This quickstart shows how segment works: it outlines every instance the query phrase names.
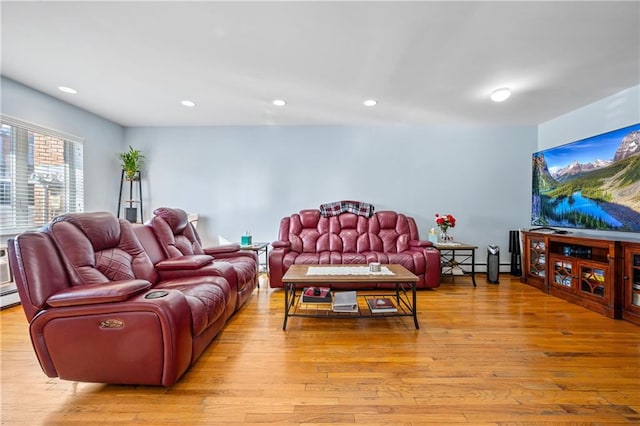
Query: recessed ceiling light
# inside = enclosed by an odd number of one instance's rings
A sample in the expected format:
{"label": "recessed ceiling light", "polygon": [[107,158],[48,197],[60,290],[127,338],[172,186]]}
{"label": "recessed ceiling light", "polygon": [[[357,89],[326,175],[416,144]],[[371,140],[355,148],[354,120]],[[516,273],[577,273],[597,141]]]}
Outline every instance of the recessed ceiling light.
{"label": "recessed ceiling light", "polygon": [[368,99],[363,102],[363,105],[369,107],[377,105],[377,100],[373,99]]}
{"label": "recessed ceiling light", "polygon": [[63,86],[58,86],[58,90],[59,90],[65,93],[72,94],[77,94],[77,90],[74,89],[69,87]]}
{"label": "recessed ceiling light", "polygon": [[181,101],[181,104],[186,107],[194,107],[196,106],[195,102],[188,100],[185,100]]}
{"label": "recessed ceiling light", "polygon": [[285,101],[281,99],[277,99],[272,101],[273,105],[278,106],[285,106],[287,104],[286,101]]}
{"label": "recessed ceiling light", "polygon": [[509,98],[511,94],[511,90],[508,88],[501,88],[494,90],[491,94],[491,99],[495,102],[501,102]]}

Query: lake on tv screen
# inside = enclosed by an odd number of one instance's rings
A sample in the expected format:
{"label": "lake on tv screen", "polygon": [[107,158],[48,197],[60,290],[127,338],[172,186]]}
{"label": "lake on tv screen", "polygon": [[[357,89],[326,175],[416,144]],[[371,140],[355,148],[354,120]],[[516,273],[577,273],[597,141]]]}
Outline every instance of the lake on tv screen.
{"label": "lake on tv screen", "polygon": [[640,124],[607,133],[533,154],[532,165],[533,180],[532,203],[532,224],[540,226],[556,226],[589,229],[640,232]]}

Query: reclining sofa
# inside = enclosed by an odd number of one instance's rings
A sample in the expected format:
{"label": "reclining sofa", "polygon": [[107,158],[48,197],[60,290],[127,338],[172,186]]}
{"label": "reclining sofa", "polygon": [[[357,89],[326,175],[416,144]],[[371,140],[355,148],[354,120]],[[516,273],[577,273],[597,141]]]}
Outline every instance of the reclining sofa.
{"label": "reclining sofa", "polygon": [[125,384],[170,386],[178,380],[199,357],[236,311],[244,304],[257,284],[258,261],[254,253],[240,251],[237,245],[207,250],[201,248],[199,239],[183,210],[159,208],[150,224],[133,224],[104,212],[69,214],[56,217],[43,231],[22,233],[9,241],[9,258],[36,355],[46,376],[76,381]]}
{"label": "reclining sofa", "polygon": [[[435,288],[439,286],[440,278],[440,252],[428,241],[420,240],[415,220],[411,217],[392,211],[382,211],[374,213],[369,217],[351,212],[345,212],[335,216],[324,216],[319,209],[306,209],[281,219],[277,241],[272,242],[272,249],[269,254],[270,287],[283,288],[282,278],[292,264],[367,264],[371,262],[379,262],[385,264],[400,264],[418,276],[417,288]],[[387,284],[377,284],[376,287],[383,287]]]}

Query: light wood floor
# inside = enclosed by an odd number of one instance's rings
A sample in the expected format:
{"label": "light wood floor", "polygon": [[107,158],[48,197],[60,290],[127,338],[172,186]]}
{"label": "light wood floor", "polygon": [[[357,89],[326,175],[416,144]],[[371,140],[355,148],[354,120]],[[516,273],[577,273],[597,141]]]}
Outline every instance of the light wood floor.
{"label": "light wood floor", "polygon": [[498,285],[490,285],[480,276],[477,289],[472,287],[468,278],[457,277],[454,284],[446,280],[438,290],[418,292],[420,330],[415,330],[411,318],[374,320],[329,320],[290,318],[286,332],[282,330],[283,291],[260,288],[181,380],[171,388],[122,386],[70,382],[47,378],[41,371],[28,340],[27,325],[20,306],[1,311],[2,329],[1,424],[181,424],[367,424],[439,425],[448,424],[640,424],[640,327],[621,320],[613,320],[548,295],[503,274]]}

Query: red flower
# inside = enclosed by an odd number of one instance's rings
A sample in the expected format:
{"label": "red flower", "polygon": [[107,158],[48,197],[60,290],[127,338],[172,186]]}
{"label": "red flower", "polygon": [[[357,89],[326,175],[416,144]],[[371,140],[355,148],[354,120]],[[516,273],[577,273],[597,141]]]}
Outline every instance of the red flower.
{"label": "red flower", "polygon": [[435,216],[436,217],[435,221],[438,227],[444,232],[446,232],[449,227],[454,228],[456,223],[456,219],[450,214],[448,214],[441,216],[436,213]]}

